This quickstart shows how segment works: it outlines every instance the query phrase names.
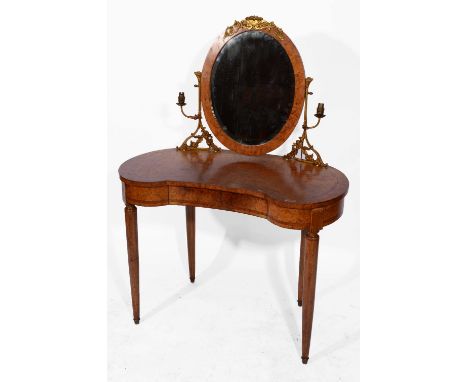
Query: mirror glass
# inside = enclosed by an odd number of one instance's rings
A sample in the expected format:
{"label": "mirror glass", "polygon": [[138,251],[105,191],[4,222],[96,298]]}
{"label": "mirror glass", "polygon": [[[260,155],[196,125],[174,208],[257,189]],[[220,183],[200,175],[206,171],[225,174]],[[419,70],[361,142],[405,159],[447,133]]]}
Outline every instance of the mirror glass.
{"label": "mirror glass", "polygon": [[210,86],[213,111],[220,125],[227,135],[237,142],[248,145],[259,145],[267,142],[278,134],[289,117],[293,105],[295,86],[294,71],[288,55],[279,42],[268,34],[258,31],[246,31],[231,38],[223,47],[219,53],[213,65]]}

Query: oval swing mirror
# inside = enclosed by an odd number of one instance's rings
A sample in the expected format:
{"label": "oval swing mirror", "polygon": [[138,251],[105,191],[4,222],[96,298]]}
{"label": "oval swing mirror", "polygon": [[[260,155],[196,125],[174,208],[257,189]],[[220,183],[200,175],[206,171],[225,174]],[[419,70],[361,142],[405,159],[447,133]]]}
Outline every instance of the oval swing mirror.
{"label": "oval swing mirror", "polygon": [[304,70],[301,58],[295,46],[282,30],[258,17],[252,16],[227,28],[224,34],[219,37],[210,50],[203,66],[201,86],[203,110],[209,127],[220,142],[230,149],[243,154],[258,155],[271,151],[278,147],[287,139],[294,129],[301,114],[304,98]]}

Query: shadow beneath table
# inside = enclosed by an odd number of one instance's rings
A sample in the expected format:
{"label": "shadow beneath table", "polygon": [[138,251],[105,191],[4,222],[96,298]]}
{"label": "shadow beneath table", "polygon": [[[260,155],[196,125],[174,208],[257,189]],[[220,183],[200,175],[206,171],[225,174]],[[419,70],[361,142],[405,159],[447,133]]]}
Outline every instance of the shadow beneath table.
{"label": "shadow beneath table", "polygon": [[[267,272],[269,282],[281,314],[288,328],[289,333],[299,355],[300,355],[300,330],[296,322],[295,316],[301,312],[296,302],[299,255],[300,231],[281,228],[265,220],[259,221],[257,217],[253,217],[238,213],[212,210],[213,215],[226,230],[225,240],[227,240],[237,248],[241,242],[247,242],[263,248],[271,248],[271,252],[266,254],[262,251]],[[283,277],[281,270],[285,270],[287,283],[279,282]]]}
{"label": "shadow beneath table", "polygon": [[[142,315],[142,320],[147,320],[159,313],[198,288],[207,284],[227,269],[234,259],[242,242],[247,242],[263,246],[267,245],[274,248],[266,261],[269,270],[269,277],[280,305],[292,298],[293,283],[297,283],[297,276],[294,272],[295,264],[299,257],[292,254],[294,244],[299,245],[300,234],[294,235],[295,232],[277,227],[269,223],[262,222],[260,230],[258,218],[238,213],[215,210],[209,210],[224,229],[225,235],[220,249],[214,260],[207,268],[196,275],[196,280],[194,284],[187,284],[168,297],[147,313]],[[184,267],[188,268],[186,264],[187,255],[185,225],[177,224],[178,248],[179,255]],[[298,329],[295,324],[293,307],[291,305],[286,309],[280,308],[293,336],[297,338]],[[282,284],[274,281],[275,276],[271,277],[271,273],[279,274],[279,263],[282,257],[290,283],[289,289]],[[279,253],[276,247],[289,242],[289,249],[287,255]]]}
{"label": "shadow beneath table", "polygon": [[[143,315],[142,319],[147,320],[159,313],[198,288],[203,286],[221,274],[229,265],[233,260],[237,251],[233,248],[231,241],[225,236],[219,251],[212,263],[205,269],[199,273],[196,274],[196,280],[193,284],[188,281],[188,266],[185,265],[187,260],[187,250],[186,246],[178,245],[179,255],[184,258],[184,265],[187,269],[187,284],[168,297],[162,302],[152,309],[147,313]],[[185,243],[185,224],[183,229],[178,230],[178,236],[183,238]]]}

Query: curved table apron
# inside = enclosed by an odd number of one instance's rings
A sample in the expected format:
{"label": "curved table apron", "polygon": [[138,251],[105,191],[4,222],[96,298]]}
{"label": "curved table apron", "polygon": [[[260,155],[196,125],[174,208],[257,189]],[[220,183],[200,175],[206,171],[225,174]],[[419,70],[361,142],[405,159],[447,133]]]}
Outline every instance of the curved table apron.
{"label": "curved table apron", "polygon": [[348,181],[345,175],[333,167],[322,168],[298,161],[287,161],[275,155],[247,156],[224,150],[218,153],[213,153],[206,151],[179,151],[175,149],[168,149],[148,153],[135,157],[123,163],[118,170],[123,187],[123,199],[126,204],[145,206],[180,205],[212,208],[233,211],[262,217],[279,226],[286,228],[316,231],[338,219],[342,215],[344,199],[348,189]]}
{"label": "curved table apron", "polygon": [[233,211],[262,217],[281,227],[301,230],[301,240],[298,285],[298,305],[302,307],[302,363],[308,363],[314,307],[319,235],[319,230],[338,219],[342,215],[344,199],[348,189],[348,180],[344,174],[332,167],[323,168],[295,160],[289,161],[274,155],[246,156],[229,151],[214,153],[207,151],[191,151],[185,152],[169,149],[147,153],[131,159],[121,165],[119,172],[123,188],[123,199],[126,205],[125,214],[130,281],[134,322],[138,324],[140,319],[139,268],[137,213],[137,206],[186,205],[186,219],[189,273],[191,282],[195,282],[195,206]]}

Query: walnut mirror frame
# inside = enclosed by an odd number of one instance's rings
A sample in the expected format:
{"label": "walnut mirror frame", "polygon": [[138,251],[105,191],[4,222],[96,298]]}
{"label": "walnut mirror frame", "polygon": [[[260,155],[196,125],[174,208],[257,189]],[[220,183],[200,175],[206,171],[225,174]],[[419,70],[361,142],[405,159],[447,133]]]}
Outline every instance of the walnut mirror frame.
{"label": "walnut mirror frame", "polygon": [[[229,149],[242,154],[253,155],[259,155],[267,153],[277,148],[290,136],[297,124],[303,110],[305,87],[305,75],[303,63],[297,48],[285,33],[272,22],[267,22],[256,16],[251,16],[240,22],[236,22],[225,30],[216,40],[210,49],[204,63],[201,75],[201,102],[206,120],[210,129],[219,141]],[[283,55],[282,50],[286,55],[292,68],[293,94],[292,104],[289,108],[289,112],[279,126],[273,127],[274,131],[267,133],[267,138],[257,144],[248,144],[230,134],[227,127],[220,120],[213,97],[213,80],[217,65],[217,60],[223,52],[226,57],[226,50],[235,48],[234,46],[241,37],[247,37],[258,42],[261,38],[264,34],[264,46],[275,48],[275,44],[281,48],[275,52]],[[257,93],[262,92],[266,96],[265,88],[257,89]],[[246,43],[247,38],[243,38],[239,43]],[[275,99],[280,102],[280,98]]]}

